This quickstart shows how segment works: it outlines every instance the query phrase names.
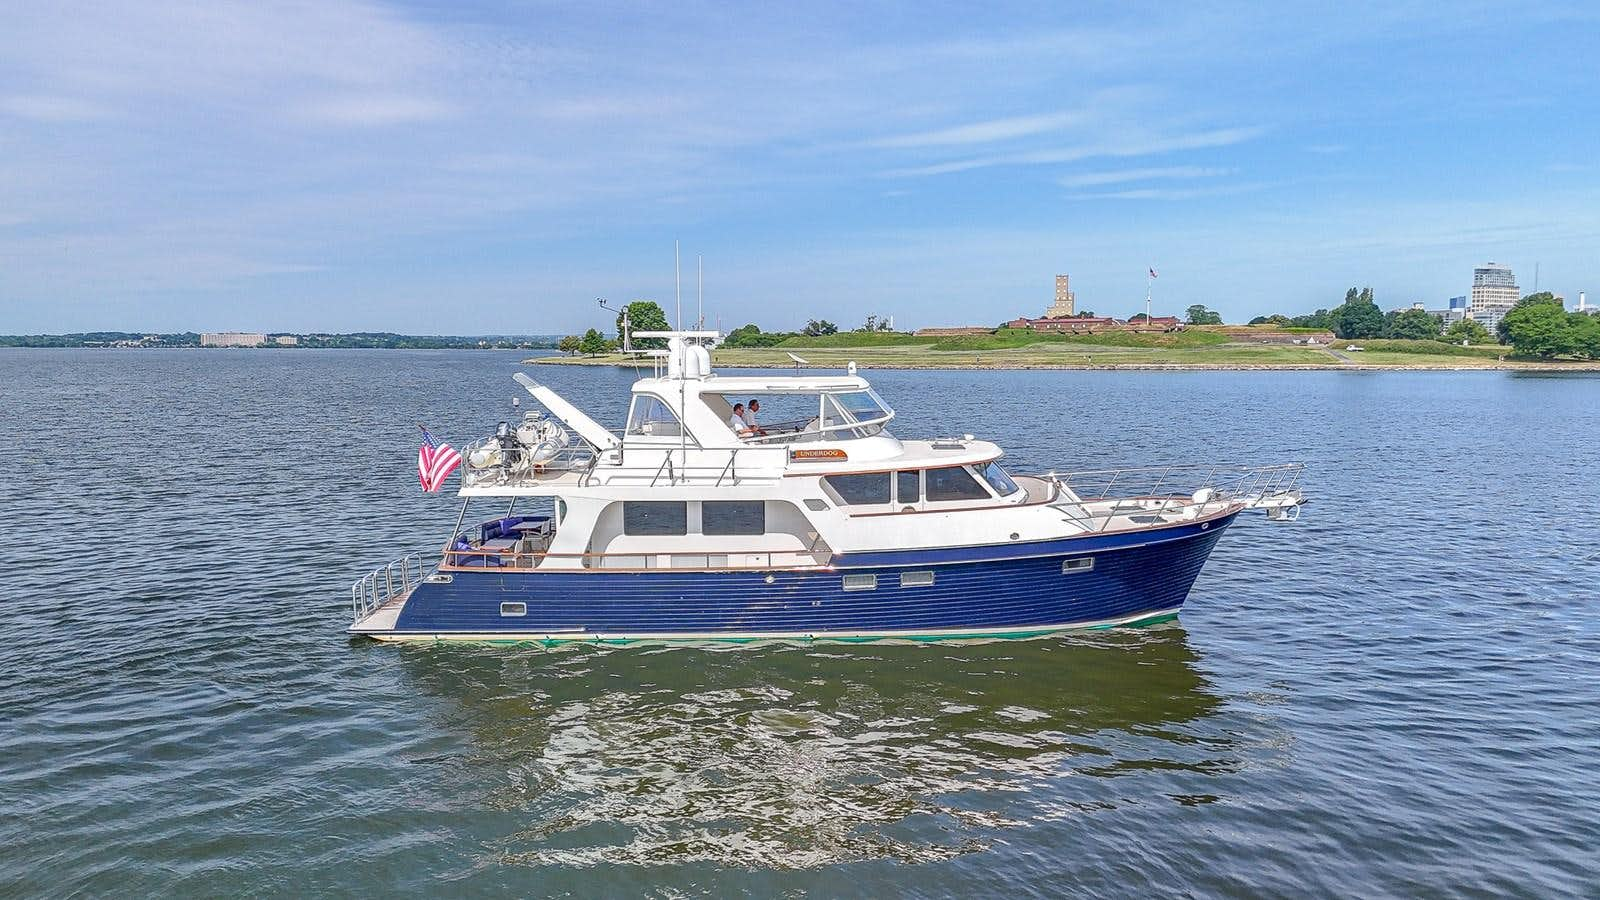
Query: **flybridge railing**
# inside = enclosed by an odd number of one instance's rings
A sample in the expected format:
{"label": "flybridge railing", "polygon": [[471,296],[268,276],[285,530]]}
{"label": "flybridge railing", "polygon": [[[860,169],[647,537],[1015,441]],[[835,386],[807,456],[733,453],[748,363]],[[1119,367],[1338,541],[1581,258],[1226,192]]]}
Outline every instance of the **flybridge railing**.
{"label": "flybridge railing", "polygon": [[463,486],[477,487],[513,485],[522,482],[534,482],[546,477],[571,472],[588,473],[598,459],[595,450],[587,444],[575,444],[561,449],[552,456],[542,460],[535,460],[526,448],[503,448],[497,438],[491,437],[468,445],[462,453]]}
{"label": "flybridge railing", "polygon": [[1267,466],[1179,465],[1050,472],[1042,476],[1055,484],[1063,494],[1052,505],[1092,531],[1105,531],[1119,516],[1134,524],[1183,520],[1219,512],[1230,506],[1265,509],[1274,522],[1298,519],[1299,507],[1306,502],[1299,485],[1304,465],[1295,463]]}
{"label": "flybridge railing", "polygon": [[355,622],[360,620],[388,601],[410,590],[422,581],[424,575],[421,553],[410,553],[356,580],[351,586],[352,615]]}

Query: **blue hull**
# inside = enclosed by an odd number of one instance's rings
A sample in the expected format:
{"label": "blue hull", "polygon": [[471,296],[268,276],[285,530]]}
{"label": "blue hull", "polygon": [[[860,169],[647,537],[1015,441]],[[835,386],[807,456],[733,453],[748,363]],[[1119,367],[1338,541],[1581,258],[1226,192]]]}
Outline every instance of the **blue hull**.
{"label": "blue hull", "polygon": [[[532,640],[818,638],[1022,636],[1076,627],[1155,620],[1175,615],[1215,544],[1235,515],[1136,533],[1098,535],[1056,541],[922,551],[893,551],[839,555],[830,570],[762,571],[537,572],[508,569],[456,570],[449,583],[424,582],[412,592],[386,638],[479,637]],[[844,575],[877,575],[874,589],[844,590]],[[502,616],[502,602],[525,603],[526,615]],[[1064,572],[1067,559],[1079,568]]]}

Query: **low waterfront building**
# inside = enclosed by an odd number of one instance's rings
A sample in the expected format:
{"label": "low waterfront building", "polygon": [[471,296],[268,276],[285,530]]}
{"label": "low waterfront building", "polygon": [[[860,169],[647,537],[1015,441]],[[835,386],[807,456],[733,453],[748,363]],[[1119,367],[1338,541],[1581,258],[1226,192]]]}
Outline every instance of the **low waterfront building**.
{"label": "low waterfront building", "polygon": [[997,329],[979,326],[957,326],[953,327],[934,327],[918,329],[914,334],[920,337],[941,337],[987,335],[994,334]]}
{"label": "low waterfront building", "polygon": [[1177,316],[1160,316],[1147,318],[1129,319],[1124,327],[1129,330],[1141,332],[1164,332],[1180,329],[1183,323]]}
{"label": "low waterfront building", "polygon": [[1019,317],[1004,324],[1008,328],[1047,332],[1074,333],[1091,333],[1122,328],[1125,324],[1111,317],[1092,316],[1082,317],[1073,317],[1043,317],[1039,318]]}
{"label": "low waterfront building", "polygon": [[1466,295],[1448,298],[1446,309],[1431,312],[1440,318],[1444,329],[1447,329],[1453,325],[1468,318],[1468,299]]}
{"label": "low waterfront building", "polygon": [[205,347],[257,347],[267,342],[266,334],[259,333],[223,332],[221,333],[202,333],[200,337],[200,346]]}

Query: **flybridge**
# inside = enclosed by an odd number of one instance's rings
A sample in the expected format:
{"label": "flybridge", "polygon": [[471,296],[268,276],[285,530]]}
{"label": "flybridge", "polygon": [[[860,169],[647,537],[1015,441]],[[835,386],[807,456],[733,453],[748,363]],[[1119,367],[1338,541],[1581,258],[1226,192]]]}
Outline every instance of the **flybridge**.
{"label": "flybridge", "polygon": [[[655,361],[655,373],[634,383],[628,417],[620,434],[608,429],[547,386],[520,372],[513,376],[550,416],[530,410],[520,423],[502,423],[495,435],[468,446],[461,489],[464,496],[553,496],[575,487],[646,482],[652,486],[694,483],[731,484],[782,478],[793,462],[807,463],[813,472],[819,463],[872,463],[905,455],[906,447],[885,429],[895,412],[853,369],[849,375],[719,376],[711,370],[710,351],[721,338],[716,331],[632,332],[631,337],[666,339],[666,347],[628,351]],[[763,415],[741,415],[743,404],[761,397],[770,403]]]}

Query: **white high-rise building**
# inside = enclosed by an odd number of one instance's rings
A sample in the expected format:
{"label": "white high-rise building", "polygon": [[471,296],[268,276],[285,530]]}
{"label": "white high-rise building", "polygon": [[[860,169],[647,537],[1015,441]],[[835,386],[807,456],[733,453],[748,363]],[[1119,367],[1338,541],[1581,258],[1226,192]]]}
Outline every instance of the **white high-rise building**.
{"label": "white high-rise building", "polygon": [[1506,312],[1513,308],[1521,295],[1510,267],[1491,262],[1474,269],[1474,277],[1468,307],[1469,316],[1492,332]]}

